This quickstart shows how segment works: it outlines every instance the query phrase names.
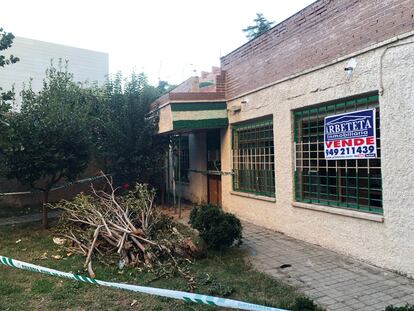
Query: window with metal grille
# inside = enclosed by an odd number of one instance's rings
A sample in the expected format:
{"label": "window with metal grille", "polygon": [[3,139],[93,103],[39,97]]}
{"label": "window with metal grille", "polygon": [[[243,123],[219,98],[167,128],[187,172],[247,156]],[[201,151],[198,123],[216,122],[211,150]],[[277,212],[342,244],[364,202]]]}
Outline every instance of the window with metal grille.
{"label": "window with metal grille", "polygon": [[[174,140],[174,168],[175,172],[174,176],[176,181],[189,182],[189,170],[190,166],[189,159],[189,140],[188,136],[178,136]],[[180,137],[181,137],[181,145],[180,142]]]}
{"label": "window with metal grille", "polygon": [[233,126],[232,130],[233,168],[233,190],[271,197],[275,197],[274,154],[273,129],[273,124],[272,119],[267,118],[253,122],[245,123]]}
{"label": "window with metal grille", "polygon": [[[379,104],[377,94],[366,97],[353,99],[300,110],[294,112],[295,177],[295,193],[296,201],[301,202],[339,207],[380,214],[383,212],[382,205],[381,151],[380,118]],[[324,117],[326,116],[367,109],[368,108],[376,108],[377,159],[326,160],[324,154]]]}

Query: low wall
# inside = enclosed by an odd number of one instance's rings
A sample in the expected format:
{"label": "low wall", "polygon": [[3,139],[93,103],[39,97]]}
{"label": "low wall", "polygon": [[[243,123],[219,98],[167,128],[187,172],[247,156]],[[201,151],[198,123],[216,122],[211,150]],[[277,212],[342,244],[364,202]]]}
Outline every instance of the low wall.
{"label": "low wall", "polygon": [[[5,206],[12,207],[19,207],[37,205],[42,204],[42,192],[34,192],[27,194],[21,194],[0,196],[0,208]],[[67,187],[55,190],[50,192],[49,199],[50,202],[56,202],[62,199],[70,199],[82,192],[86,193],[90,193],[91,189],[90,186],[90,182],[84,182],[86,183],[72,184]],[[8,179],[4,177],[0,177],[0,193],[23,192],[31,191],[30,187],[21,183],[14,179]],[[79,179],[83,179],[97,176],[100,171],[95,163],[91,163],[84,173],[79,176]],[[93,182],[96,187],[99,187],[103,185],[103,180],[98,180]],[[61,181],[58,186],[64,184],[66,181]]]}

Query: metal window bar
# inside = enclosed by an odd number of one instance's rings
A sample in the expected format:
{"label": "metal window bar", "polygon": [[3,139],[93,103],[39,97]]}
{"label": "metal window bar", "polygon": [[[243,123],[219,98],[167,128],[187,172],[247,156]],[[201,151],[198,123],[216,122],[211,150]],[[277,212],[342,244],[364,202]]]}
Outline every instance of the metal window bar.
{"label": "metal window bar", "polygon": [[273,128],[273,123],[271,119],[267,119],[251,123],[233,126],[232,134],[233,150],[233,190],[239,191],[272,197],[275,197],[274,157]]}
{"label": "metal window bar", "polygon": [[[182,182],[189,182],[189,171],[190,167],[189,154],[189,140],[188,136],[181,135],[181,148],[179,148],[179,136],[174,137],[173,147],[174,159],[175,180],[178,181],[180,176]],[[180,157],[179,154],[177,154],[180,153]],[[177,162],[180,161],[180,163]]]}
{"label": "metal window bar", "polygon": [[[324,105],[319,107],[299,110],[294,112],[295,175],[295,197],[296,201],[353,209],[366,212],[382,214],[382,196],[380,116],[378,95],[366,97]],[[378,158],[374,159],[340,160],[326,160],[324,156],[324,116],[366,109],[376,107],[376,118],[377,150]]]}

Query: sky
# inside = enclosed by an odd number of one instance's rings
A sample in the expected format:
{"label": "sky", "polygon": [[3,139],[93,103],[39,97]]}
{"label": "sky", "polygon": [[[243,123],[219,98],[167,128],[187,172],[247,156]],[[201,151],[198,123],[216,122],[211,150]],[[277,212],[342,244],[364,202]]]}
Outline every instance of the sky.
{"label": "sky", "polygon": [[109,53],[110,74],[120,71],[126,76],[133,70],[146,73],[151,83],[156,84],[159,79],[168,81],[172,84],[177,84],[194,74],[210,70],[211,66],[219,66],[222,57],[248,41],[241,29],[253,24],[257,13],[263,13],[268,20],[279,23],[313,2],[315,0],[210,0],[206,1],[184,0],[99,0],[0,0],[0,27],[18,36]]}

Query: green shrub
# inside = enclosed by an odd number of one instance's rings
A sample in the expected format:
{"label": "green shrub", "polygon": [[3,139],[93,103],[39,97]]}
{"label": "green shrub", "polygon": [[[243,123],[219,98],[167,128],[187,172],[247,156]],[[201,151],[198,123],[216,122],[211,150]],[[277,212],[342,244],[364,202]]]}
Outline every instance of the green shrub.
{"label": "green shrub", "polygon": [[396,307],[392,305],[386,307],[385,311],[414,311],[414,305],[407,304],[404,306],[400,307]]}
{"label": "green shrub", "polygon": [[239,244],[241,243],[242,235],[242,226],[240,220],[232,214],[223,212],[221,209],[213,205],[206,204],[199,207],[195,207],[190,214],[190,222],[191,226],[199,231],[201,237],[205,242],[209,248],[217,249],[221,249],[232,246],[235,241]]}
{"label": "green shrub", "polygon": [[313,311],[317,310],[317,306],[314,302],[314,301],[306,297],[300,297],[295,300],[295,303],[292,309],[292,311]]}

